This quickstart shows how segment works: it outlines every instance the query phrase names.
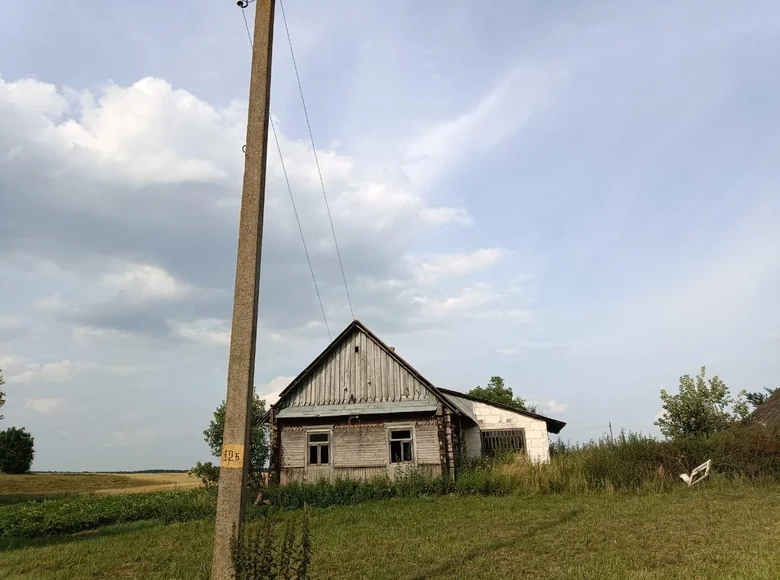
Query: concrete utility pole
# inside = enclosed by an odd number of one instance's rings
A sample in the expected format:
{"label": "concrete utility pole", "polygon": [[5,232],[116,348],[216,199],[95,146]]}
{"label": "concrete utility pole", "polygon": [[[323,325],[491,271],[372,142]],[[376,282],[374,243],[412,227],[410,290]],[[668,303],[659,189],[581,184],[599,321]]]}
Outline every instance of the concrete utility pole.
{"label": "concrete utility pole", "polygon": [[227,386],[226,412],[218,493],[211,580],[230,580],[235,577],[230,548],[231,538],[235,530],[239,538],[242,534],[249,459],[250,432],[254,389],[254,366],[256,346],[258,299],[265,193],[273,31],[275,0],[256,0],[256,9],[250,83],[244,176],[240,216],[237,263]]}

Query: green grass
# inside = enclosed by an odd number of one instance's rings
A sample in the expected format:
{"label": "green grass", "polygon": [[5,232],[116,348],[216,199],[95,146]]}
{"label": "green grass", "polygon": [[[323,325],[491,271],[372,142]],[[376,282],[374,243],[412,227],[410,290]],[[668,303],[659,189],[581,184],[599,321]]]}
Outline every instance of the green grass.
{"label": "green grass", "polygon": [[[663,493],[637,493],[479,497],[444,497],[397,499],[312,510],[313,568],[314,578],[373,578],[380,579],[453,578],[500,579],[519,578],[552,579],[656,579],[677,578],[770,580],[776,578],[780,563],[780,485],[708,485],[705,481],[700,488],[683,488]],[[17,541],[0,556],[0,578],[19,579],[122,578],[171,579],[207,578],[214,522],[203,520],[179,524],[165,525],[137,522],[63,538]]]}
{"label": "green grass", "polygon": [[164,522],[185,521],[207,517],[215,513],[215,494],[206,489],[193,489],[141,494],[128,494],[97,496],[81,495],[60,499],[0,506],[0,538],[31,538],[81,532],[115,524],[147,520],[159,520]]}

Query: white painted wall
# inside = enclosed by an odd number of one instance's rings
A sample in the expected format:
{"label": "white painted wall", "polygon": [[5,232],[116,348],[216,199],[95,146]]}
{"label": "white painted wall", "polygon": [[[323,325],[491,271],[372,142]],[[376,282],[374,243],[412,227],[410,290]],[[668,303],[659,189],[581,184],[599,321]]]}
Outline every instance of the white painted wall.
{"label": "white painted wall", "polygon": [[[546,422],[507,410],[478,402],[473,402],[473,408],[474,414],[478,420],[480,429],[493,429],[524,428],[528,455],[534,461],[549,461],[549,441]],[[481,453],[481,448],[479,432],[476,428],[466,429],[466,438],[470,457],[478,457]],[[475,456],[473,446],[476,440],[476,449],[480,450]]]}

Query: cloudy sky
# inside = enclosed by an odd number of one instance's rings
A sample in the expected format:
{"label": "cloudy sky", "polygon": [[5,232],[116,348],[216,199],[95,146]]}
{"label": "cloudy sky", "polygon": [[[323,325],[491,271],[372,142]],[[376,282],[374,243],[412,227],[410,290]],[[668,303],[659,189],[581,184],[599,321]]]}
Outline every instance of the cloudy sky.
{"label": "cloudy sky", "polygon": [[[774,1],[597,2],[563,3],[517,2],[370,2],[287,0],[285,7],[356,316],[437,385],[463,391],[498,375],[547,414],[567,422],[563,437],[580,441],[620,427],[654,433],[660,391],[705,364],[736,391],[780,384],[780,89],[780,11]],[[35,470],[183,468],[210,457],[201,434],[225,392],[250,55],[242,13],[232,0],[108,1],[11,2],[0,20],[0,363],[8,392],[2,426],[26,426],[36,438]],[[272,397],[325,347],[329,338],[315,295],[274,142],[270,144],[256,380],[258,392]],[[277,10],[271,105],[284,158],[333,336],[351,321],[281,18]]]}

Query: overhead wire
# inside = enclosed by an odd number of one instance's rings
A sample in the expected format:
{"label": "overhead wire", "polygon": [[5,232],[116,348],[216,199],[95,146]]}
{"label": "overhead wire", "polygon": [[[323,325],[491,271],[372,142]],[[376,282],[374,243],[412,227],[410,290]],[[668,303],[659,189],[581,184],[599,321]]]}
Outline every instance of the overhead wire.
{"label": "overhead wire", "polygon": [[300,95],[313,153],[326,208],[330,224],[342,277],[344,284],[351,315],[355,319],[354,311],[349,291],[342,259],[340,252],[335,229],[323,179],[312,131],[307,109],[299,73],[286,17],[283,0],[279,0],[282,15],[287,38]]}
{"label": "overhead wire", "polygon": [[[332,342],[332,335],[329,326],[323,303],[312,265],[301,223],[295,202],[292,190],[280,144],[273,119],[269,114],[269,120],[272,132],[279,156],[283,173],[302,242],[303,247],[311,275],[317,298],[325,324],[329,338]],[[247,6],[239,4],[247,32],[250,47],[253,48],[253,40],[244,10]]]}

